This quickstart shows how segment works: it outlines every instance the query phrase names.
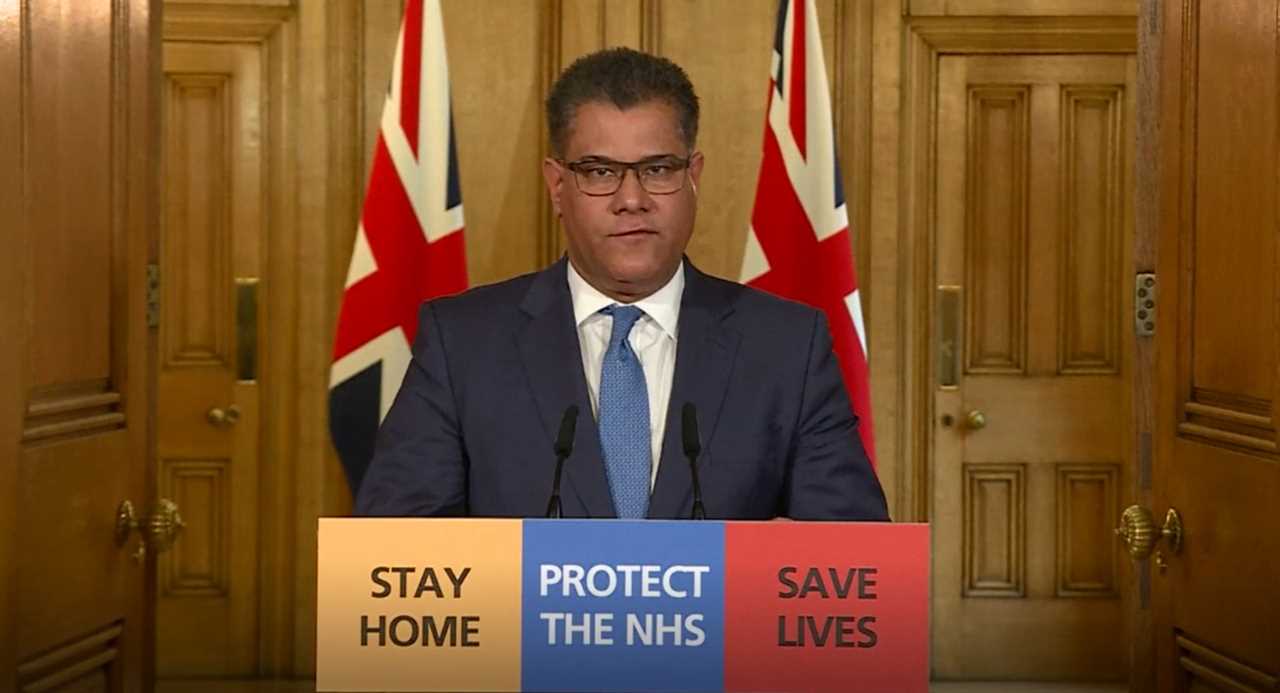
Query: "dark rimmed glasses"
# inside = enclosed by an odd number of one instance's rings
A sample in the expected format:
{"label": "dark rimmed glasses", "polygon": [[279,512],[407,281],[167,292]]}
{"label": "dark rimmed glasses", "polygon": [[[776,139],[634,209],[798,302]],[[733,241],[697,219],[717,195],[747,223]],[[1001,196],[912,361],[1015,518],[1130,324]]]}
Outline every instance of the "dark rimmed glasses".
{"label": "dark rimmed glasses", "polygon": [[578,188],[582,193],[591,196],[609,196],[615,194],[620,188],[628,170],[633,171],[642,188],[649,194],[660,195],[674,194],[682,189],[686,178],[686,173],[691,159],[668,155],[651,157],[633,162],[616,161],[597,157],[590,157],[570,162],[560,161],[562,165],[572,171]]}

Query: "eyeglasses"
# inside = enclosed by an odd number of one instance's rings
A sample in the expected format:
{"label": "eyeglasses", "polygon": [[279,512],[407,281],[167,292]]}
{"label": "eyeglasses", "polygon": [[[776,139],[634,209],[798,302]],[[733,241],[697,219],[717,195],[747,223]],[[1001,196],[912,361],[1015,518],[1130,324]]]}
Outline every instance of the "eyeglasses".
{"label": "eyeglasses", "polygon": [[690,159],[673,156],[657,156],[634,162],[625,162],[593,157],[570,162],[559,160],[561,164],[573,172],[578,189],[588,196],[607,196],[615,194],[620,188],[628,170],[633,170],[641,186],[647,193],[657,195],[673,194],[683,188]]}

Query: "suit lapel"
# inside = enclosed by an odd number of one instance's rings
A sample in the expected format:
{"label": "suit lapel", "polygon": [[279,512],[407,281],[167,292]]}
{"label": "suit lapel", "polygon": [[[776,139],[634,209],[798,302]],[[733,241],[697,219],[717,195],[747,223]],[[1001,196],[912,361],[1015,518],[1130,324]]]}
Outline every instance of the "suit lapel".
{"label": "suit lapel", "polygon": [[578,404],[579,410],[573,454],[565,462],[562,495],[575,494],[590,517],[616,517],[604,468],[601,447],[582,368],[582,359],[566,276],[566,261],[562,259],[536,277],[520,307],[530,319],[517,334],[516,341],[528,382],[536,402],[540,419],[547,434],[547,450],[548,465],[555,461],[550,452],[564,411],[571,404]]}
{"label": "suit lapel", "polygon": [[[686,258],[686,283],[681,303],[675,368],[657,479],[650,502],[648,517],[653,518],[687,517],[686,507],[692,503],[691,472],[682,447],[682,408],[687,401],[696,405],[703,455],[699,462],[699,471],[705,470],[707,462],[706,452],[714,434],[732,372],[740,335],[722,324],[732,310],[732,302],[722,289],[690,264]],[[715,517],[717,509],[712,505],[707,508],[708,514]]]}

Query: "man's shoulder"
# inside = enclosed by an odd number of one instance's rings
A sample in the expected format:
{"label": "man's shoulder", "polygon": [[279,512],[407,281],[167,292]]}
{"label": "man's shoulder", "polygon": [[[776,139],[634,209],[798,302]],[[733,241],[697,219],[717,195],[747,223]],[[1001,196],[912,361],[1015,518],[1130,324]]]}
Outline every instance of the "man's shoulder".
{"label": "man's shoulder", "polygon": [[424,307],[428,306],[442,319],[466,319],[473,316],[493,318],[497,314],[517,310],[542,271],[526,274],[493,283],[476,286],[459,293],[432,299],[424,302]]}
{"label": "man's shoulder", "polygon": [[741,328],[757,327],[774,330],[781,326],[794,327],[801,325],[812,325],[821,312],[817,309],[804,303],[780,297],[772,293],[736,282],[704,274],[703,279],[711,291],[718,295],[725,305],[732,308],[732,320]]}

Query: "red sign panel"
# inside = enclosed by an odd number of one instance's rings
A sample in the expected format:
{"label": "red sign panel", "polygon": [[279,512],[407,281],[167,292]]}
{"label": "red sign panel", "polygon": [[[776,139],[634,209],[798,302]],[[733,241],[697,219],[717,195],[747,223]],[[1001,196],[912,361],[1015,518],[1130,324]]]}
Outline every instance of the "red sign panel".
{"label": "red sign panel", "polygon": [[724,689],[731,691],[892,691],[896,693],[927,693],[929,668],[928,645],[929,534],[927,525],[762,522],[726,524],[725,647]]}

